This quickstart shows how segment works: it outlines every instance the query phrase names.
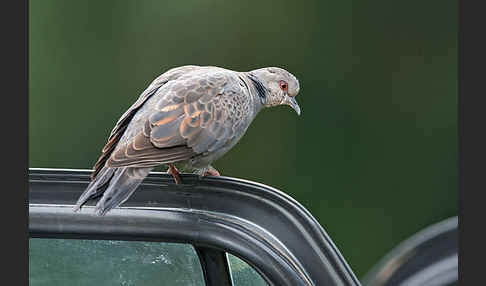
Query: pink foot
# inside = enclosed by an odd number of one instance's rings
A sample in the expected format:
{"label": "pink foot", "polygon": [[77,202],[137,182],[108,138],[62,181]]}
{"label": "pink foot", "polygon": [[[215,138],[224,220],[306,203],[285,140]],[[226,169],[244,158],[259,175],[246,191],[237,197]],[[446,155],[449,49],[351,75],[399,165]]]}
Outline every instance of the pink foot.
{"label": "pink foot", "polygon": [[167,173],[172,175],[174,179],[176,184],[180,184],[181,182],[180,175],[179,177],[180,172],[178,170],[174,165],[175,164],[169,164],[169,169],[168,167]]}
{"label": "pink foot", "polygon": [[220,176],[220,174],[215,168],[211,167],[209,167],[209,169],[204,172],[203,175],[204,176]]}

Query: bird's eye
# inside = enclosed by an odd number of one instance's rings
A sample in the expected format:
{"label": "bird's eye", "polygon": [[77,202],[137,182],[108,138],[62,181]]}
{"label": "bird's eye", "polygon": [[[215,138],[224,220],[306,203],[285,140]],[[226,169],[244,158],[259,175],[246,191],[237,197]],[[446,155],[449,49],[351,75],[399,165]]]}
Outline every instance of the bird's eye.
{"label": "bird's eye", "polygon": [[286,81],[280,81],[280,87],[283,91],[287,91],[288,89],[288,85]]}

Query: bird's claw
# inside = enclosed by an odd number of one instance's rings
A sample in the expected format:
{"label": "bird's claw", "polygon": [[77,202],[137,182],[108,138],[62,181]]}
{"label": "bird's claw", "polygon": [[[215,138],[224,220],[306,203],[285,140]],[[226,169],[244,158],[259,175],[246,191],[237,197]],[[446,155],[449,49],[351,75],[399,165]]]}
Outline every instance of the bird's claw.
{"label": "bird's claw", "polygon": [[220,176],[220,173],[213,167],[209,167],[208,169],[203,172],[202,176]]}
{"label": "bird's claw", "polygon": [[180,175],[179,177],[180,172],[178,170],[175,166],[174,164],[169,164],[169,169],[168,167],[167,173],[172,175],[174,179],[176,184],[180,184],[181,182]]}

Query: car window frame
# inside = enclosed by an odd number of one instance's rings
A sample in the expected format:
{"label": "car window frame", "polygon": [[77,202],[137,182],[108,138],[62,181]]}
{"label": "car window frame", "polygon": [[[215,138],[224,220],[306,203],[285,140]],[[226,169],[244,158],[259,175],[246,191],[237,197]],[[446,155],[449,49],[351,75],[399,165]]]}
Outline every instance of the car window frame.
{"label": "car window frame", "polygon": [[233,254],[253,267],[269,285],[361,285],[358,280],[326,232],[309,211],[288,195],[274,188],[247,180],[225,177],[203,177],[187,174],[181,176],[182,184],[176,185],[171,177],[164,173],[154,172],[149,175],[130,199],[120,207],[114,209],[101,218],[93,213],[93,202],[89,202],[79,213],[73,213],[72,207],[89,182],[90,170],[29,168],[29,237],[52,238],[132,240],[188,243],[193,245],[200,260],[207,285],[231,285],[231,281],[226,252]]}

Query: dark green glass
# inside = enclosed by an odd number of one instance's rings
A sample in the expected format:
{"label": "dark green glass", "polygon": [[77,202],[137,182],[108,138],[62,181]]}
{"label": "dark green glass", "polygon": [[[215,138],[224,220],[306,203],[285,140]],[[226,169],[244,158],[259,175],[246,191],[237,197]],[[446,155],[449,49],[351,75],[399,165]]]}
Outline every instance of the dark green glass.
{"label": "dark green glass", "polygon": [[245,262],[237,257],[233,255],[228,253],[227,255],[231,274],[232,280],[234,286],[266,286],[268,285],[262,277],[258,273],[258,272]]}
{"label": "dark green glass", "polygon": [[196,252],[192,246],[185,244],[150,242],[97,240],[51,239],[31,238],[29,242],[29,278],[31,286],[54,286],[73,285],[82,286],[101,285],[108,286],[112,285],[177,286],[205,286],[202,270]]}

